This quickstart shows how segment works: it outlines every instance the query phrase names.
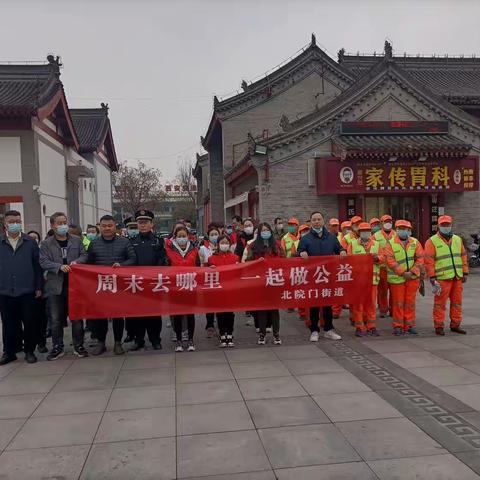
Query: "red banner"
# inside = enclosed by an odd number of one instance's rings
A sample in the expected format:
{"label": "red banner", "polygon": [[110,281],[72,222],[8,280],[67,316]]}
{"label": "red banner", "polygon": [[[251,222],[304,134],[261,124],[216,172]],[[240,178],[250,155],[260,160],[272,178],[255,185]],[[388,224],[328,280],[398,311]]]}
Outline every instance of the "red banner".
{"label": "red banner", "polygon": [[117,268],[86,265],[73,265],[69,280],[69,319],[88,319],[116,317],[133,317],[215,312],[281,309],[351,303],[361,303],[370,299],[371,291],[373,263],[369,255],[281,259],[271,259],[215,268],[201,267],[123,267]]}
{"label": "red banner", "polygon": [[471,156],[463,159],[428,159],[423,162],[403,160],[398,160],[394,162],[375,160],[347,160],[343,161],[339,158],[322,158],[317,160],[317,184],[318,194],[346,194],[365,193],[388,194],[427,192],[454,192],[475,191],[479,189],[478,180],[478,157]]}

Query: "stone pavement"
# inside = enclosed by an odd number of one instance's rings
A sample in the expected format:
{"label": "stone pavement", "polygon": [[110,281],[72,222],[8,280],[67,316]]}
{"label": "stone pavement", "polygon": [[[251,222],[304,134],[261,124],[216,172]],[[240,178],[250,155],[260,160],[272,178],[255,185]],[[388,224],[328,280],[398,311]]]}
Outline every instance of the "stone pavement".
{"label": "stone pavement", "polygon": [[381,321],[382,337],[359,340],[353,337],[346,311],[336,325],[345,337],[341,343],[322,340],[316,345],[308,343],[308,332],[293,313],[282,315],[283,346],[256,347],[254,328],[245,326],[244,316],[237,316],[237,348],[225,351],[218,350],[215,340],[204,339],[203,318],[198,318],[197,353],[172,354],[168,328],[164,328],[164,352],[131,352],[121,357],[75,359],[69,355],[60,360],[29,365],[20,360],[0,369],[0,479],[36,479],[139,479],[210,478],[238,480],[408,479],[461,480],[480,478],[480,322],[479,315],[480,275],[472,275],[466,289],[465,312],[466,337],[448,333],[443,339],[432,335],[431,298],[419,299],[419,337],[392,338],[387,319]]}

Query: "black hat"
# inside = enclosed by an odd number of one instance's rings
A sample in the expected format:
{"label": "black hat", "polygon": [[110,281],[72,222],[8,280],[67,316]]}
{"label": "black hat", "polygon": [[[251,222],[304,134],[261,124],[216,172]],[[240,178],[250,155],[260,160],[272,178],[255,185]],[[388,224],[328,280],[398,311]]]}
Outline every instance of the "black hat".
{"label": "black hat", "polygon": [[124,222],[125,228],[132,227],[136,227],[137,225],[137,223],[134,217],[129,217],[124,220]]}
{"label": "black hat", "polygon": [[153,221],[154,219],[154,213],[148,210],[143,209],[138,211],[136,211],[134,216],[137,221],[141,219],[144,219]]}

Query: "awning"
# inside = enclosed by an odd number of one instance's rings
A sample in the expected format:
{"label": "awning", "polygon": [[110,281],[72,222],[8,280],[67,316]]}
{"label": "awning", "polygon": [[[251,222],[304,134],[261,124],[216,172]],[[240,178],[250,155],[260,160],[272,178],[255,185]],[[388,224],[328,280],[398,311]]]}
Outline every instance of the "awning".
{"label": "awning", "polygon": [[407,158],[423,156],[430,157],[434,156],[463,158],[467,156],[470,150],[471,146],[463,141],[446,134],[405,135],[397,134],[381,134],[376,135],[344,135],[338,136],[332,139],[333,147],[333,153],[340,156],[342,159],[363,157],[372,158],[382,158],[392,156],[397,156],[400,158]]}
{"label": "awning", "polygon": [[225,209],[233,207],[244,202],[248,201],[249,192],[247,191],[225,202],[224,207]]}

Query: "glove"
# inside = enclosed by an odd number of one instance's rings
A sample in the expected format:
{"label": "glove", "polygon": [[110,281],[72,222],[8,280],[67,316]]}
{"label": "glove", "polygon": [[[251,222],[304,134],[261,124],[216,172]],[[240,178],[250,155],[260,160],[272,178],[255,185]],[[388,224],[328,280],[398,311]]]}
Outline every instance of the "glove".
{"label": "glove", "polygon": [[432,291],[433,295],[438,296],[441,294],[441,285],[436,281],[434,282],[432,282]]}

